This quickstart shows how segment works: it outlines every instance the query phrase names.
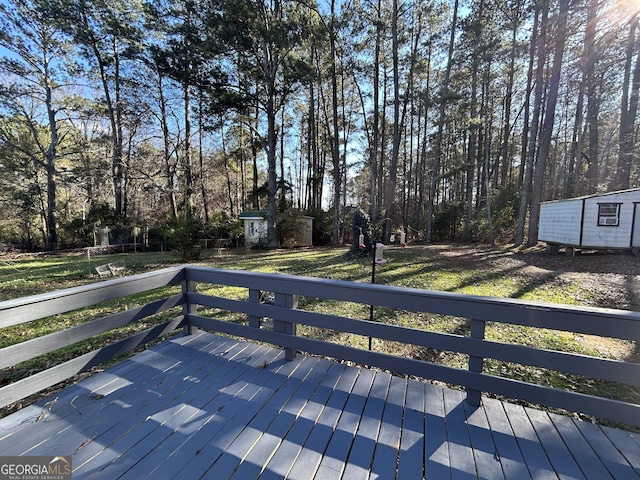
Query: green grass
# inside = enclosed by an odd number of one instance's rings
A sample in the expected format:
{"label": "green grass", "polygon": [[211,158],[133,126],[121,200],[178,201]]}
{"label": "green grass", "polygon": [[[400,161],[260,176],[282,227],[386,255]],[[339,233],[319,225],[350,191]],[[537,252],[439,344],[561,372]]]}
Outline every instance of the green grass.
{"label": "green grass", "polygon": [[28,256],[14,258],[0,256],[0,301],[15,298],[32,295],[48,291],[80,285],[100,280],[95,270],[96,266],[120,260],[124,260],[129,273],[137,273],[180,262],[177,254],[161,253],[116,254],[93,256],[90,261],[84,253],[74,253],[72,254]]}
{"label": "green grass", "polygon": [[[179,257],[172,254],[120,254],[97,256],[89,260],[84,254],[44,255],[20,258],[0,257],[0,301],[101,281],[95,270],[95,266],[124,259],[129,274],[137,273],[177,263]],[[0,330],[0,348],[19,343],[141,305],[166,295],[179,292],[181,287],[173,286],[109,301],[93,306],[5,328]],[[176,315],[179,309],[174,309],[147,318],[143,320],[96,336],[92,338],[41,356],[0,371],[0,387],[73,358],[160,323]],[[0,416],[5,415],[25,404],[36,399],[32,397],[17,405],[2,409]]]}
{"label": "green grass", "polygon": [[[513,253],[510,249],[474,249],[453,246],[443,247],[415,246],[407,249],[387,248],[384,253],[389,262],[376,268],[376,283],[459,293],[579,305],[599,306],[599,298],[591,289],[574,282],[565,281],[553,274],[525,275],[520,264],[512,261]],[[0,258],[0,300],[29,295],[99,281],[94,269],[96,265],[123,260],[130,274],[156,269],[180,263],[178,255],[169,253],[137,253],[93,257],[91,262],[82,254],[29,257],[18,259]],[[370,283],[372,266],[370,258],[351,258],[346,249],[247,251],[242,250],[204,251],[198,265],[335,279]],[[634,352],[634,344],[607,339],[607,349],[601,349],[602,340],[568,333],[493,323],[488,323],[486,335],[489,340],[612,358],[622,358]],[[147,302],[171,292],[168,288],[107,302],[87,309],[0,330],[0,348]],[[639,402],[640,394],[632,388],[525,366],[487,360],[485,372],[597,395]],[[14,381],[47,364],[54,364],[162,321],[176,312],[169,312],[73,346],[0,373],[0,385]],[[469,335],[469,320],[432,314],[375,308],[373,316],[376,321],[440,332]],[[465,369],[469,358],[464,355],[374,339],[374,350],[423,359]],[[365,319],[369,319],[369,306],[306,297],[300,299],[300,307],[306,310]],[[367,349],[368,338],[303,326],[298,326],[298,334]],[[221,286],[199,285],[201,292],[228,298],[246,298],[246,289]],[[200,308],[199,313],[235,321],[245,321],[241,315]]]}

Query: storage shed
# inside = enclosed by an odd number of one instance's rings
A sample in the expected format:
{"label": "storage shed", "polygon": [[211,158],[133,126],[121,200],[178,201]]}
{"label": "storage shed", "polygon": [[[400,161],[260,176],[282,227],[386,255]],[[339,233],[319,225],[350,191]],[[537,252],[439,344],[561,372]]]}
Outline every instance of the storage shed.
{"label": "storage shed", "polygon": [[[244,226],[245,247],[264,246],[268,244],[267,232],[268,224],[266,210],[258,210],[256,211],[246,211],[239,215],[239,219],[243,221]],[[294,218],[296,226],[290,234],[281,239],[282,242],[281,247],[308,247],[312,246],[313,229],[313,217],[299,215],[295,215]]]}
{"label": "storage shed", "polygon": [[268,241],[267,236],[267,230],[268,226],[267,219],[267,210],[258,210],[256,211],[245,211],[239,215],[239,219],[243,221],[244,225],[244,230],[245,246],[248,247],[267,245]]}
{"label": "storage shed", "polygon": [[295,228],[287,234],[281,235],[281,247],[285,248],[298,247],[311,247],[313,244],[313,217],[301,215],[296,215],[292,217],[295,224]]}
{"label": "storage shed", "polygon": [[640,245],[640,188],[592,195],[570,199],[542,202],[540,208],[538,239],[547,243],[550,252],[556,252],[560,246],[566,246],[568,254],[572,254],[575,248],[588,249],[630,249],[637,253]]}

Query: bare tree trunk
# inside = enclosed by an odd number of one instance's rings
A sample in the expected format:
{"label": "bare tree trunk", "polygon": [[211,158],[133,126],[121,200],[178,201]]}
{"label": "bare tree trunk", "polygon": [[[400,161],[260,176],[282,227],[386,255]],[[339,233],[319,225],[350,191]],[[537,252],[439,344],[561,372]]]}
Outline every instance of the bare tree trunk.
{"label": "bare tree trunk", "polygon": [[[640,41],[637,36],[638,26],[640,19],[640,14],[636,14],[631,20],[626,52],[620,122],[619,145],[619,155],[617,172],[612,178],[611,189],[629,189],[629,184],[634,145],[634,129],[638,106],[638,99],[640,87]],[[635,66],[632,73],[633,56],[636,55]]]}
{"label": "bare tree trunk", "polygon": [[183,92],[185,133],[183,161],[183,166],[185,178],[184,191],[184,206],[189,215],[193,206],[193,178],[191,156],[191,102],[190,87],[186,81],[183,85]]}
{"label": "bare tree trunk", "polygon": [[380,123],[379,106],[379,98],[380,55],[382,36],[382,0],[378,0],[377,5],[376,30],[376,34],[374,58],[373,85],[373,115],[372,136],[372,141],[369,148],[370,182],[370,206],[369,215],[372,222],[377,218],[377,202],[378,194],[377,189],[378,185],[378,162],[379,140]]}
{"label": "bare tree trunk", "polygon": [[239,212],[243,212],[246,208],[247,198],[247,193],[246,189],[247,183],[247,176],[246,165],[247,159],[246,152],[245,133],[244,129],[241,129],[240,138],[241,151],[240,166],[241,178],[240,182],[241,194],[239,209]]}
{"label": "bare tree trunk", "polygon": [[333,244],[337,245],[339,241],[340,207],[341,189],[341,173],[339,147],[340,141],[339,137],[338,116],[338,99],[336,58],[337,54],[335,45],[337,33],[335,30],[335,0],[331,0],[331,16],[329,32],[330,40],[332,100],[332,131],[330,135],[333,167],[333,181],[334,185],[333,198],[334,219],[333,222]]}
{"label": "bare tree trunk", "polygon": [[[586,82],[588,57],[587,48],[587,42],[588,34],[585,34],[585,44],[583,50],[582,66],[583,72],[582,80],[579,86],[578,96],[576,102],[576,112],[572,136],[571,147],[569,155],[569,161],[566,182],[565,194],[567,198],[575,197],[576,173],[579,169],[578,167],[581,161],[583,144],[583,110]],[[589,24],[587,21],[587,30]]]}
{"label": "bare tree trunk", "polygon": [[421,215],[424,211],[425,195],[425,183],[427,176],[426,172],[427,166],[427,149],[429,145],[429,137],[428,133],[429,121],[430,92],[431,76],[431,61],[432,47],[431,42],[428,44],[427,59],[427,76],[425,84],[425,90],[423,102],[424,106],[424,115],[422,141],[422,145],[420,148],[420,160],[419,177],[424,180],[419,182],[417,195],[418,199],[418,211]]}
{"label": "bare tree trunk", "polygon": [[[114,205],[114,209],[117,215],[122,215],[122,151],[123,153],[121,106],[119,97],[121,80],[119,76],[119,63],[116,44],[114,38],[114,68],[115,72],[113,80],[116,86],[115,95],[115,102],[112,98],[111,90],[108,76],[106,71],[107,61],[103,58],[102,53],[99,49],[97,44],[93,43],[90,46],[93,52],[99,68],[101,80],[111,127],[112,155],[112,174]],[[86,25],[87,31],[90,31],[89,20],[85,18]]]}
{"label": "bare tree trunk", "polygon": [[541,13],[541,22],[534,22],[534,29],[532,34],[531,66],[537,50],[537,65],[535,75],[534,107],[528,131],[526,132],[527,144],[522,186],[522,190],[515,241],[515,245],[521,245],[524,240],[524,235],[527,213],[529,206],[533,173],[533,168],[535,156],[539,123],[541,111],[543,92],[543,83],[544,65],[546,57],[546,44],[548,9],[548,1],[542,5],[542,12],[540,12],[540,6],[536,3],[536,21]]}
{"label": "bare tree trunk", "polygon": [[[529,56],[525,97],[523,108],[523,121],[521,151],[521,163],[518,180],[518,184],[522,189],[524,195],[524,190],[530,188],[529,184],[524,185],[524,180],[527,164],[529,140],[530,126],[530,108],[535,59],[536,49],[539,48],[540,39],[535,37],[540,30],[539,24],[541,7],[537,2],[534,7],[534,20],[531,37],[529,52]],[[524,225],[526,210],[528,206],[528,196],[529,192],[527,190],[527,201],[525,205],[520,204],[520,213],[522,216],[522,223],[519,217],[516,237],[520,237],[516,241],[517,246],[522,243],[524,235]],[[522,231],[519,230],[522,226]]]}
{"label": "bare tree trunk", "polygon": [[278,186],[276,169],[277,165],[276,153],[277,147],[276,114],[275,86],[271,85],[266,104],[268,143],[267,157],[268,161],[268,187],[267,218],[268,222],[267,229],[267,239],[269,248],[277,248],[278,244],[276,224],[276,218],[277,214],[276,207],[276,198]]}
{"label": "bare tree trunk", "polygon": [[[392,139],[392,151],[389,168],[389,173],[388,186],[386,198],[385,218],[389,218],[393,219],[395,212],[395,200],[397,180],[398,159],[399,153],[401,132],[400,127],[400,80],[398,50],[398,0],[393,0],[392,22],[391,26],[392,46],[393,80],[393,86],[394,98],[393,102],[394,114],[394,121]],[[392,221],[386,221],[383,241],[388,241],[391,233]]]}
{"label": "bare tree trunk", "polygon": [[[472,221],[474,209],[473,200],[474,175],[478,157],[478,126],[474,121],[478,116],[477,83],[479,66],[481,55],[479,51],[480,47],[480,39],[482,31],[481,27],[477,26],[474,30],[475,33],[473,38],[474,46],[474,51],[472,56],[471,77],[471,93],[469,109],[470,109],[470,117],[475,123],[469,122],[469,132],[467,154],[466,181],[465,195],[466,207],[465,232],[465,239],[469,242],[472,238]],[[479,8],[482,12],[482,1]]]}
{"label": "bare tree trunk", "polygon": [[255,113],[256,129],[251,129],[251,141],[252,163],[252,191],[254,198],[254,207],[256,210],[260,210],[261,206],[259,194],[258,175],[258,139],[256,134],[258,123],[259,110],[256,106]]}
{"label": "bare tree trunk", "polygon": [[163,76],[156,67],[156,72],[158,76],[157,81],[157,85],[159,98],[160,114],[160,123],[163,135],[163,152],[164,168],[166,180],[166,187],[168,192],[172,215],[176,219],[178,215],[178,208],[177,204],[174,180],[175,172],[175,167],[171,162],[171,151],[169,135],[169,130],[167,108],[167,102],[164,96]]}
{"label": "bare tree trunk", "polygon": [[385,165],[387,157],[385,156],[387,141],[387,118],[386,111],[388,102],[387,91],[386,87],[388,78],[388,73],[386,67],[383,70],[382,88],[381,111],[379,128],[378,153],[377,180],[377,192],[375,215],[371,219],[374,224],[382,210],[385,191]]}
{"label": "bare tree trunk", "polygon": [[455,0],[454,6],[449,45],[447,63],[445,75],[441,92],[438,128],[434,150],[434,159],[432,175],[430,185],[429,200],[427,218],[427,224],[425,238],[426,242],[431,242],[432,227],[435,203],[436,191],[439,175],[442,152],[442,146],[446,116],[446,106],[448,98],[455,40],[455,36],[457,24],[459,0]]}
{"label": "bare tree trunk", "polygon": [[516,49],[518,44],[517,37],[518,30],[522,13],[522,3],[517,2],[514,6],[511,16],[512,28],[511,45],[509,57],[509,64],[507,84],[507,90],[505,96],[504,111],[505,109],[502,133],[501,162],[501,172],[500,172],[501,186],[506,184],[511,164],[509,160],[509,152],[511,125],[511,111],[513,92],[513,87],[515,72],[515,67]]}
{"label": "bare tree trunk", "polygon": [[587,112],[586,127],[588,131],[589,149],[589,167],[587,172],[588,182],[588,191],[580,193],[595,193],[599,182],[599,131],[598,127],[599,105],[599,100],[597,94],[597,87],[598,83],[596,78],[595,69],[598,54],[595,48],[596,28],[598,17],[598,2],[596,0],[592,0],[587,7],[587,18],[585,38],[586,56],[586,67],[585,84],[587,100]]}
{"label": "bare tree trunk", "polygon": [[287,189],[286,180],[286,176],[284,164],[284,143],[285,137],[284,133],[285,129],[285,123],[286,119],[285,114],[285,109],[283,108],[280,113],[281,113],[281,134],[279,137],[279,156],[280,178],[280,184],[279,211],[283,213],[286,209],[287,204],[286,199]]}
{"label": "bare tree trunk", "polygon": [[532,246],[537,243],[538,235],[538,219],[543,188],[543,184],[547,158],[549,154],[554,125],[555,115],[563,56],[566,38],[566,29],[569,4],[569,0],[559,0],[559,14],[555,32],[554,56],[545,111],[536,163],[534,180],[532,186],[530,217],[528,233],[527,246]]}
{"label": "bare tree trunk", "polygon": [[[205,165],[204,161],[203,140],[204,123],[203,120],[203,94],[202,89],[199,89],[199,95],[198,99],[199,105],[198,109],[199,113],[199,125],[198,148],[199,170],[199,175],[198,175],[202,200],[201,199],[205,223],[208,222],[210,217],[209,212],[209,205],[206,184]],[[232,202],[230,202],[230,208],[231,216],[234,217],[234,206]],[[227,180],[229,181],[229,168],[226,169]],[[229,190],[229,197],[231,201],[231,193]],[[225,154],[225,162],[228,160]]]}
{"label": "bare tree trunk", "polygon": [[[229,154],[227,151],[224,127],[221,127],[220,131],[221,137],[221,142],[223,159],[223,163],[225,174],[227,199],[231,216],[234,217],[234,207],[233,192],[231,176],[231,169],[228,164]],[[203,194],[204,196],[204,189]]]}
{"label": "bare tree trunk", "polygon": [[45,153],[47,180],[47,229],[47,248],[51,250],[56,250],[58,241],[57,232],[56,205],[57,190],[56,179],[56,168],[57,150],[59,141],[58,128],[56,118],[56,111],[53,104],[53,98],[51,84],[51,79],[49,73],[49,65],[45,61],[45,72],[43,80],[45,84],[45,100],[48,117],[50,141]]}
{"label": "bare tree trunk", "polygon": [[491,169],[490,165],[491,153],[491,133],[493,129],[491,122],[489,103],[489,89],[491,66],[490,55],[485,67],[483,78],[483,90],[482,113],[481,115],[483,128],[483,150],[482,154],[484,159],[484,168],[485,198],[487,221],[490,244],[493,248],[495,241],[493,223],[491,208]]}
{"label": "bare tree trunk", "polygon": [[[315,102],[315,95],[314,82],[310,82],[309,87],[309,99],[307,137],[307,156],[308,160],[307,175],[307,184],[306,189],[308,193],[306,194],[308,208],[314,211],[320,207],[316,204],[317,192],[317,180],[316,176],[317,172],[316,137],[315,132],[316,128],[315,111],[316,107]],[[312,44],[312,50],[311,54],[312,58],[316,55]]]}

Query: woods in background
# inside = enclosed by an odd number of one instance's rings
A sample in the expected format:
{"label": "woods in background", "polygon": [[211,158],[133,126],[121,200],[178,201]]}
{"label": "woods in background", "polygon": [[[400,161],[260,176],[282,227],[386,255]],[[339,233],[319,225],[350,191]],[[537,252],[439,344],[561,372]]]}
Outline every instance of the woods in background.
{"label": "woods in background", "polygon": [[624,0],[453,0],[429,2],[409,0],[356,0],[319,2],[303,0],[6,0],[0,10],[0,241],[32,248],[55,249],[81,245],[95,225],[124,225],[163,229],[195,224],[213,235],[247,209],[268,211],[268,246],[277,247],[277,217],[287,211],[312,215],[327,241],[340,245],[350,234],[353,209],[364,210],[386,239],[402,225],[413,238],[424,241],[455,240],[536,244],[539,202],[639,186],[638,95],[640,88],[640,2]]}

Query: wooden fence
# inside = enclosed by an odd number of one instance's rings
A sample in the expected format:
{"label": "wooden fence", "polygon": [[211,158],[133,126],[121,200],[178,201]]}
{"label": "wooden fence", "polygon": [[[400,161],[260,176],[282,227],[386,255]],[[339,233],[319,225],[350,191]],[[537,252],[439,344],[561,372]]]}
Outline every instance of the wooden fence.
{"label": "wooden fence", "polygon": [[[188,334],[199,328],[270,343],[285,348],[287,358],[291,360],[298,350],[466,387],[468,402],[479,405],[482,391],[640,427],[640,406],[634,404],[483,373],[485,359],[524,365],[636,387],[640,386],[640,364],[488,340],[484,335],[487,321],[634,341],[640,340],[640,313],[627,311],[545,304],[511,299],[504,299],[305,277],[189,266],[182,266],[0,303],[0,328],[11,326],[173,284],[182,283],[182,293],[164,297],[137,308],[118,313],[52,334],[0,349],[0,370],[171,308],[182,307],[179,315],[143,332],[0,388],[0,408],[179,328]],[[383,307],[394,310],[444,315],[469,319],[470,335],[455,335],[309,311],[298,307],[299,297],[340,301]],[[468,355],[468,368],[457,368],[391,354],[367,350],[295,335],[298,324]],[[211,285],[240,287],[247,293],[239,299],[203,294]],[[224,315],[206,312],[231,312],[241,320],[223,320]],[[265,292],[269,292],[269,302],[264,302]]]}

